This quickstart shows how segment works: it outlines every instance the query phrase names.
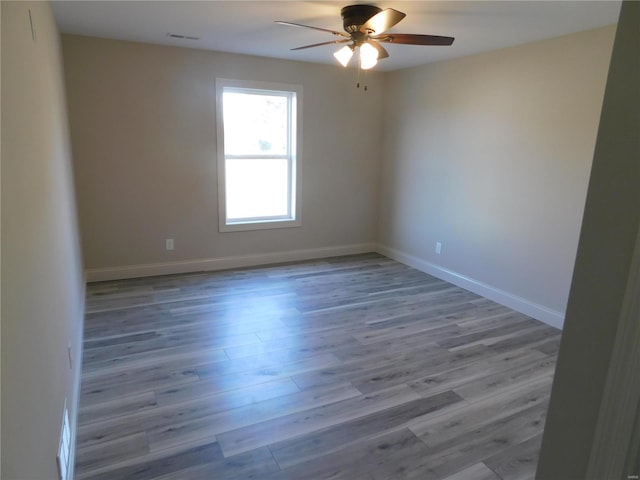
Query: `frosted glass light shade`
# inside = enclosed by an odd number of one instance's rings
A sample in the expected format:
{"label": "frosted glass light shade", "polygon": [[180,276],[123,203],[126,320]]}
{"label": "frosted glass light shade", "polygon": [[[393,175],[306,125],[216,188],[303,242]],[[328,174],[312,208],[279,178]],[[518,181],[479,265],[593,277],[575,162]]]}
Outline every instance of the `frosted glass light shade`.
{"label": "frosted glass light shade", "polygon": [[344,68],[347,66],[353,54],[353,48],[350,46],[344,46],[333,54],[334,56]]}
{"label": "frosted glass light shade", "polygon": [[368,43],[363,43],[360,47],[360,67],[364,70],[370,69],[377,64],[378,50]]}

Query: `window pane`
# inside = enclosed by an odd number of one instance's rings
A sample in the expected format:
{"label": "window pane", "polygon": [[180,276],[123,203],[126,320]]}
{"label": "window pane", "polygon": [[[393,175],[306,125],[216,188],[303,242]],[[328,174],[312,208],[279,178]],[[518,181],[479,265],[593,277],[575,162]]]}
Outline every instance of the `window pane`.
{"label": "window pane", "polygon": [[287,120],[288,112],[286,96],[267,95],[231,92],[224,92],[223,101],[225,155],[287,155]]}
{"label": "window pane", "polygon": [[227,218],[233,220],[262,217],[283,216],[288,216],[288,161],[284,159],[226,159],[226,196]]}

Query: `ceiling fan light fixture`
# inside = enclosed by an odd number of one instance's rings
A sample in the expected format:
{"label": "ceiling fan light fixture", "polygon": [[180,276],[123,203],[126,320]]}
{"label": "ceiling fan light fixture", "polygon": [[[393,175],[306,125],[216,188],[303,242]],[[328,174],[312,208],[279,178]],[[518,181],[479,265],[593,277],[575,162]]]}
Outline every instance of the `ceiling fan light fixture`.
{"label": "ceiling fan light fixture", "polygon": [[337,51],[333,55],[343,67],[347,67],[348,64],[353,54],[354,47],[349,45],[343,47]]}
{"label": "ceiling fan light fixture", "polygon": [[373,67],[377,64],[378,54],[378,50],[369,43],[365,42],[360,47],[360,65],[361,69],[365,70],[369,69]]}
{"label": "ceiling fan light fixture", "polygon": [[383,47],[382,43],[390,43],[412,45],[452,45],[454,37],[418,34],[385,33],[403,19],[407,15],[392,8],[382,9],[376,6],[359,3],[352,5],[348,5],[341,9],[344,32],[320,27],[278,20],[276,23],[289,26],[306,28],[329,33],[339,38],[333,40],[292,48],[291,50],[301,50],[333,44],[339,44],[348,45],[341,48],[333,54],[342,66],[347,67],[357,47],[359,51],[358,65],[360,69],[367,70],[373,68],[379,60],[389,57],[389,52]]}

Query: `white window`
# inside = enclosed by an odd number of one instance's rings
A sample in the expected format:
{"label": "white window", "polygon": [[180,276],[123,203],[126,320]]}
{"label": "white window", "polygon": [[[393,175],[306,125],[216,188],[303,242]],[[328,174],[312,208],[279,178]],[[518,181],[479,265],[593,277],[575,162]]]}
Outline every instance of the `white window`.
{"label": "white window", "polygon": [[217,124],[219,209],[219,226],[221,232],[300,226],[299,174],[301,87],[289,85],[219,79],[216,83],[217,89]]}

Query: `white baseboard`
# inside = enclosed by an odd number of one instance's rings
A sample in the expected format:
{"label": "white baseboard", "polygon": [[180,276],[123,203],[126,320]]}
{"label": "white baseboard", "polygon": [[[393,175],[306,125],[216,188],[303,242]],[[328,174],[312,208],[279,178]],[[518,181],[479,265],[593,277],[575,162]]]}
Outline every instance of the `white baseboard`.
{"label": "white baseboard", "polygon": [[87,269],[85,273],[87,282],[114,280],[172,274],[196,272],[201,271],[212,271],[287,262],[356,254],[376,251],[376,245],[371,243],[349,245],[275,252],[260,254],[224,257],[148,264],[129,265],[125,266],[105,268]]}
{"label": "white baseboard", "polygon": [[381,254],[412,267],[458,286],[501,304],[557,328],[562,329],[564,321],[564,313],[550,309],[513,294],[426,261],[416,257],[383,245],[378,245],[376,251]]}

